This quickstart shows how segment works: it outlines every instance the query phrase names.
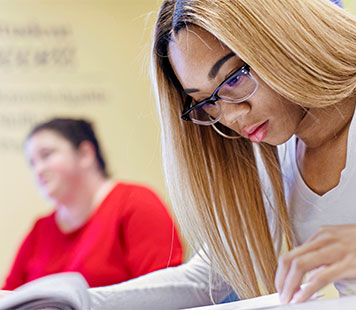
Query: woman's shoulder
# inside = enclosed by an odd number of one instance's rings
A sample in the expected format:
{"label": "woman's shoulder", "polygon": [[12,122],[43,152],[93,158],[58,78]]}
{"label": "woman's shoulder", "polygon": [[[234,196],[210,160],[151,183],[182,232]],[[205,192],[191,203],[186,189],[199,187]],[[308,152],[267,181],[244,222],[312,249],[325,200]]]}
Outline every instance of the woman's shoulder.
{"label": "woman's shoulder", "polygon": [[137,183],[122,182],[118,182],[115,186],[114,190],[118,192],[124,193],[130,195],[152,195],[157,196],[157,195],[154,190],[150,187],[149,186]]}
{"label": "woman's shoulder", "polygon": [[52,222],[55,220],[55,211],[52,211],[52,212],[46,215],[44,215],[40,217],[35,220],[35,225],[41,225]]}
{"label": "woman's shoulder", "polygon": [[48,228],[50,228],[55,224],[55,220],[54,215],[55,217],[55,211],[54,211],[50,213],[50,214],[42,216],[34,220],[32,227],[31,226],[29,234],[33,234],[39,231],[48,231]]}
{"label": "woman's shoulder", "polygon": [[149,186],[136,183],[122,182],[117,182],[116,184],[105,200],[108,203],[116,202],[120,202],[120,205],[125,205],[127,208],[131,206],[144,205],[164,205],[161,199]]}

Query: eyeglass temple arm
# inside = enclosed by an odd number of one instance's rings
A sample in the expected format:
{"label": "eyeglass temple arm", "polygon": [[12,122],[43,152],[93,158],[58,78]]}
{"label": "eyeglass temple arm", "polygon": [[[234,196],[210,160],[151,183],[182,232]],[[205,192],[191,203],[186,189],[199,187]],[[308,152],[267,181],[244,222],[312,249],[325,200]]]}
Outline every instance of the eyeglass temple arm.
{"label": "eyeglass temple arm", "polygon": [[187,101],[185,101],[182,114],[181,113],[181,118],[186,121],[192,121],[192,119],[190,118],[188,113],[187,112],[189,109],[192,99],[188,94],[186,100]]}

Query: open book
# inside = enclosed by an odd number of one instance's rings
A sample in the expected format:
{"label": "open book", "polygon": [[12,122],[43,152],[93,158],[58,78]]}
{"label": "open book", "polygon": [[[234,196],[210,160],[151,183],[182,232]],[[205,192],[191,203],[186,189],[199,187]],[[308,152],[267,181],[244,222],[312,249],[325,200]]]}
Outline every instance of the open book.
{"label": "open book", "polygon": [[0,310],[83,310],[90,310],[90,298],[87,290],[88,286],[85,280],[80,274],[72,272],[66,272],[52,275],[41,278],[25,284],[15,290],[0,298]]}

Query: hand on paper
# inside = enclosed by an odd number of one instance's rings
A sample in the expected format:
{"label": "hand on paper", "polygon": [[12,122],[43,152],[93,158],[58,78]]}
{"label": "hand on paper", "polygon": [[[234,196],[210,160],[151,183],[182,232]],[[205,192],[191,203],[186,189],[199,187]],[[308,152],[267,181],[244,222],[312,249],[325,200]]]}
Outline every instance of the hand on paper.
{"label": "hand on paper", "polygon": [[[279,294],[282,303],[288,303],[292,300],[296,302],[302,302],[308,299],[315,293],[330,283],[344,279],[356,279],[356,225],[343,225],[341,226],[323,226],[310,238],[302,245],[294,249],[282,256],[279,260],[275,281],[276,288]],[[312,275],[307,280],[307,285],[301,289],[300,287],[305,273],[313,271]]]}

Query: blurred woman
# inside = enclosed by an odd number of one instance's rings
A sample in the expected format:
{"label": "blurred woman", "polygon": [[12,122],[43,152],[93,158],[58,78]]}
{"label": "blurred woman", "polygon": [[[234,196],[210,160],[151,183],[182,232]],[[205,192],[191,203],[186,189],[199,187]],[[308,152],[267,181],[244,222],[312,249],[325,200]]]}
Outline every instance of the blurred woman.
{"label": "blurred woman", "polygon": [[37,126],[31,131],[25,142],[25,153],[37,183],[42,193],[53,202],[55,209],[51,214],[37,220],[32,229],[23,242],[17,254],[16,258],[3,288],[11,290],[27,282],[46,275],[66,271],[78,271],[85,277],[91,287],[114,284],[128,280],[161,268],[178,265],[182,262],[182,247],[173,222],[165,207],[156,195],[146,187],[118,182],[109,178],[105,161],[91,124],[87,120],[56,118]]}

